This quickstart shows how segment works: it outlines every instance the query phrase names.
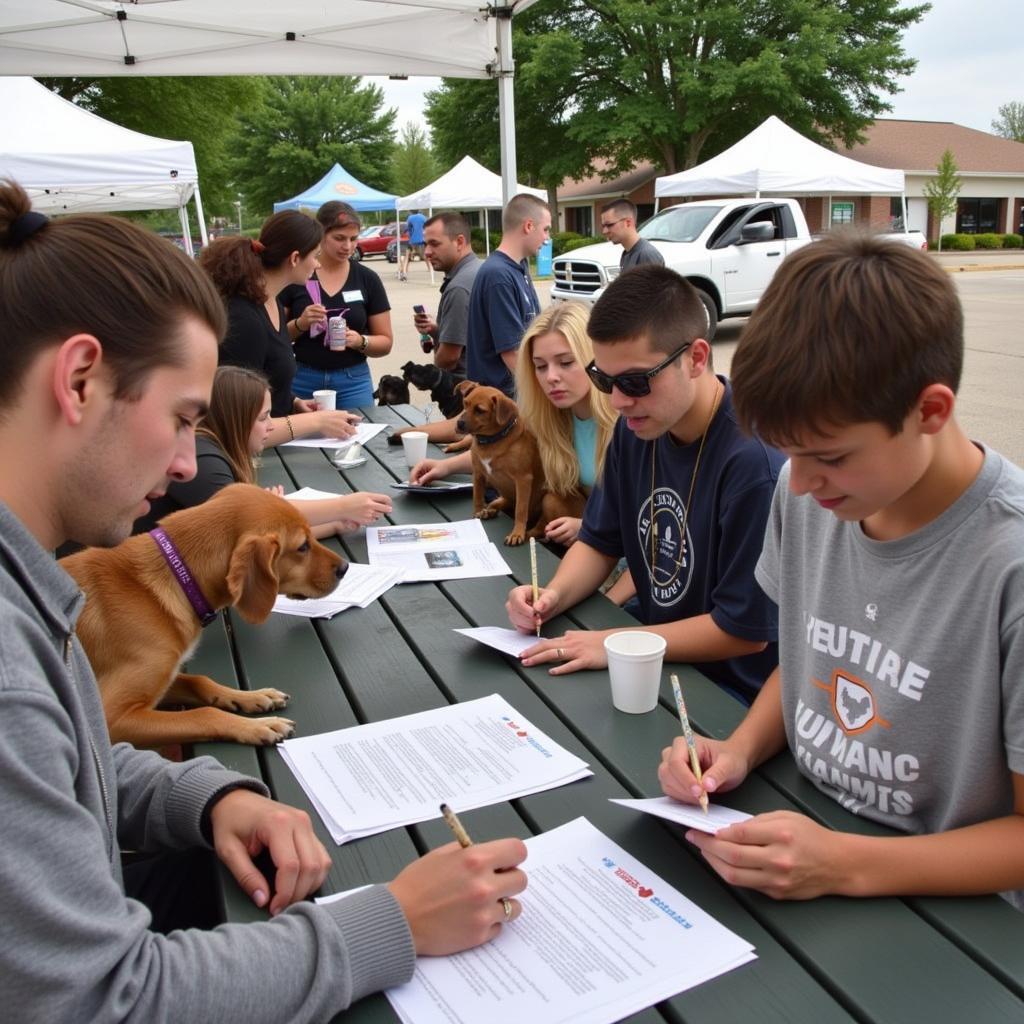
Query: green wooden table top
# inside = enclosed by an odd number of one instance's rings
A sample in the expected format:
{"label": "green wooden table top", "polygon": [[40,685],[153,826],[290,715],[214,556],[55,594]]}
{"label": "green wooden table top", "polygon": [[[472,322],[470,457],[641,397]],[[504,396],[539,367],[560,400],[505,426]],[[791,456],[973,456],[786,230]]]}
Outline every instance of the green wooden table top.
{"label": "green wooden table top", "polygon": [[[711,914],[756,946],[758,960],[630,1018],[639,1022],[677,1021],[692,1024],[865,1022],[1024,1021],[1024,918],[999,898],[851,900],[831,897],[802,902],[777,902],[754,892],[731,888],[708,869],[675,825],[610,804],[608,797],[660,796],[656,773],[661,751],[680,729],[667,683],[656,711],[635,717],[612,709],[606,671],[583,672],[556,678],[451,632],[464,626],[507,625],[504,604],[510,586],[530,579],[528,547],[502,547],[508,523],[499,518],[483,523],[513,571],[511,577],[397,585],[366,609],[352,609],[326,621],[275,615],[256,627],[229,613],[207,630],[189,669],[244,688],[276,686],[293,695],[286,714],[297,722],[297,735],[309,735],[498,693],[536,726],[589,763],[595,775],[583,781],[463,815],[470,833],[480,840],[540,833],[582,815]],[[451,840],[447,828],[438,820],[336,846],[277,751],[213,743],[202,748],[233,768],[264,778],[276,798],[308,810],[333,862],[324,893],[389,879],[425,849]],[[340,472],[320,449],[282,448],[265,454],[260,483],[336,491],[371,490],[393,495],[392,524],[471,519],[470,494],[414,495],[390,489],[408,475],[403,452],[380,434],[368,444],[366,464]],[[831,827],[877,835],[885,831],[846,812],[799,775],[791,758],[783,752],[721,801],[752,813],[785,808],[802,811]],[[691,667],[678,665],[694,727],[708,736],[727,736],[745,709]],[[598,595],[544,628],[550,636],[569,628],[604,628],[636,621]],[[398,1020],[384,996],[366,998],[337,1019],[350,1022]],[[257,920],[263,916],[223,874],[225,913],[234,921]],[[421,421],[412,407],[364,409],[367,418],[399,426]],[[366,562],[365,535],[360,531],[329,543],[352,560]],[[553,574],[558,559],[539,544],[538,563],[541,581]]]}

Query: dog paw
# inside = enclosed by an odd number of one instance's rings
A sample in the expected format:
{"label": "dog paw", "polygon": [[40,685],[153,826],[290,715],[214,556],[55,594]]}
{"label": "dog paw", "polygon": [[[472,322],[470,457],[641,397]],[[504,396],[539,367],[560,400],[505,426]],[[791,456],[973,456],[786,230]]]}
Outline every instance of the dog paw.
{"label": "dog paw", "polygon": [[504,542],[506,546],[518,546],[523,544],[526,538],[524,532],[514,531],[506,536]]}
{"label": "dog paw", "polygon": [[239,710],[247,712],[264,712],[284,708],[290,699],[290,695],[273,688],[265,688],[259,690],[244,692],[239,694],[241,706]]}
{"label": "dog paw", "polygon": [[486,508],[479,512],[475,513],[475,517],[482,520],[487,520],[493,518],[497,515],[497,510]]}
{"label": "dog paw", "polygon": [[270,717],[249,720],[247,734],[242,740],[254,745],[267,746],[275,745],[286,739],[290,738],[295,732],[295,722],[279,717]]}

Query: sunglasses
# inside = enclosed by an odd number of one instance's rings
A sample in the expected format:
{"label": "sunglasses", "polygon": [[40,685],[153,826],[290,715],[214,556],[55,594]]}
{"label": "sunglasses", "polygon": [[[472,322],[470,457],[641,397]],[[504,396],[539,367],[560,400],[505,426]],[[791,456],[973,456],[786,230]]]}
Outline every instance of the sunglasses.
{"label": "sunglasses", "polygon": [[679,357],[689,348],[692,342],[687,342],[655,367],[645,371],[637,371],[611,376],[598,369],[593,359],[585,368],[590,379],[596,388],[603,393],[610,394],[615,386],[625,396],[635,398],[646,396],[650,393],[652,379]]}

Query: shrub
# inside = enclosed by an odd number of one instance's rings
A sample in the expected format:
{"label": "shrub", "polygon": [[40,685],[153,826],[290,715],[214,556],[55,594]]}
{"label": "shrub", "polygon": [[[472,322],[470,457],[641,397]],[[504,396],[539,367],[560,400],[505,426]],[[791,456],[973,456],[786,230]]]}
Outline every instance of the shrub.
{"label": "shrub", "polygon": [[579,237],[568,242],[563,249],[563,254],[585,246],[600,243],[606,240],[600,237]]}
{"label": "shrub", "polygon": [[1002,247],[1002,240],[1001,236],[995,233],[979,233],[974,236],[976,249],[997,249]]}
{"label": "shrub", "polygon": [[552,240],[552,252],[553,256],[558,256],[566,251],[566,245],[571,242],[581,238],[582,236],[575,232],[571,231],[554,232],[551,236]]}
{"label": "shrub", "polygon": [[[482,227],[473,227],[471,230],[471,246],[474,252],[481,256],[485,255],[487,251],[484,230]],[[490,250],[494,251],[500,243],[501,239],[501,232],[490,232]]]}
{"label": "shrub", "polygon": [[967,234],[947,234],[942,236],[941,247],[943,250],[968,251],[973,251],[975,248],[975,235]]}
{"label": "shrub", "polygon": [[1007,249],[1024,248],[1024,236],[1012,233],[1002,234],[1002,247]]}

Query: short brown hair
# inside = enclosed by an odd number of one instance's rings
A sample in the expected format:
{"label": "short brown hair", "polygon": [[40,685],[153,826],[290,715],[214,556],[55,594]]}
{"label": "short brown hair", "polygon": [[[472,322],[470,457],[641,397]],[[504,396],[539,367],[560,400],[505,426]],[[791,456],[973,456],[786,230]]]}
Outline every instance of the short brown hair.
{"label": "short brown hair", "polygon": [[632,340],[646,335],[652,348],[667,355],[706,333],[707,320],[705,308],[694,287],[678,273],[661,265],[645,264],[622,273],[607,287],[592,309],[588,329],[593,342],[608,343]]}
{"label": "short brown hair", "polygon": [[542,213],[549,210],[548,205],[540,199],[528,193],[521,193],[512,197],[504,208],[502,216],[502,227],[504,231],[509,231],[519,227],[529,219],[538,220]]}
{"label": "short brown hair", "polygon": [[180,340],[184,318],[191,316],[206,324],[220,341],[227,325],[223,304],[210,282],[176,245],[125,219],[103,215],[73,215],[50,220],[32,211],[29,196],[16,182],[0,181],[0,362],[0,409],[12,403],[21,387],[26,373],[41,351],[79,332],[91,334],[102,343],[104,360],[111,368],[117,399],[139,398],[150,373],[161,366],[181,366],[186,356]]}
{"label": "short brown hair", "polygon": [[356,210],[348,202],[334,200],[323,204],[319,208],[316,215],[317,220],[323,228],[324,233],[333,229],[349,227],[361,228],[362,222]]}
{"label": "short brown hair", "polygon": [[468,244],[471,240],[471,226],[463,214],[452,211],[443,211],[432,216],[425,222],[424,227],[441,222],[445,236],[453,241],[461,234]]}
{"label": "short brown hair", "polygon": [[624,197],[610,201],[601,208],[601,213],[610,212],[615,212],[624,217],[628,217],[632,219],[635,226],[637,218],[637,207],[632,201]]}
{"label": "short brown hair", "polygon": [[963,363],[963,322],[961,306],[949,277],[929,256],[879,236],[844,230],[801,248],[783,262],[744,330],[731,364],[735,408],[741,428],[777,445],[793,445],[805,431],[827,434],[831,428],[865,422],[880,422],[896,435],[926,385],[938,382],[958,390]]}

